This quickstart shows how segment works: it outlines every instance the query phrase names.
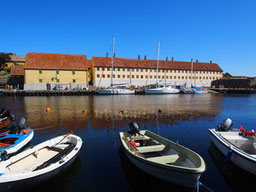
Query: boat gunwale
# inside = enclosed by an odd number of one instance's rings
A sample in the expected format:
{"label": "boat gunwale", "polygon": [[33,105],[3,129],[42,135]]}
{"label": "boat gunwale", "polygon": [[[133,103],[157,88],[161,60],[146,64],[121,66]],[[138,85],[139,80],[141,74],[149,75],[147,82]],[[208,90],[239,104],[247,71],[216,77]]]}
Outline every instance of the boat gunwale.
{"label": "boat gunwale", "polygon": [[250,161],[255,163],[256,161],[256,157],[254,157],[243,151],[231,143],[227,142],[221,135],[218,135],[217,131],[213,128],[208,130],[217,140],[221,142],[221,144],[225,146],[226,148],[231,149],[238,155],[243,158],[245,158]]}
{"label": "boat gunwale", "polygon": [[[201,166],[199,167],[193,168],[181,166],[167,164],[154,162],[146,159],[135,154],[129,149],[126,143],[122,140],[122,136],[124,136],[125,135],[120,135],[124,133],[125,132],[120,132],[119,134],[122,144],[122,145],[125,149],[125,151],[129,152],[130,155],[140,161],[142,160],[145,163],[154,166],[167,169],[166,168],[174,170],[180,172],[190,173],[199,174],[205,172],[207,168],[205,163],[203,159],[200,155],[193,151],[187,148],[168,139],[164,138],[159,135],[156,136],[158,136],[162,139],[167,140],[167,141],[177,145],[182,148],[182,147],[189,151],[193,153],[199,158],[201,162]],[[156,134],[152,132],[147,130],[143,130],[143,131],[153,133],[155,136]]]}

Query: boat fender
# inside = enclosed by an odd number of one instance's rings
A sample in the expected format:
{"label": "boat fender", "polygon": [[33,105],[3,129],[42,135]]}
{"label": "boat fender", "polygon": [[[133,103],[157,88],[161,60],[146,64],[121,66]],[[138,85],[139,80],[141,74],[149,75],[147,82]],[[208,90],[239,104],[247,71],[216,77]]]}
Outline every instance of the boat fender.
{"label": "boat fender", "polygon": [[233,151],[234,150],[230,149],[227,154],[225,158],[225,162],[228,162],[230,159]]}
{"label": "boat fender", "polygon": [[132,141],[130,141],[131,144],[135,147],[136,147],[136,142]]}

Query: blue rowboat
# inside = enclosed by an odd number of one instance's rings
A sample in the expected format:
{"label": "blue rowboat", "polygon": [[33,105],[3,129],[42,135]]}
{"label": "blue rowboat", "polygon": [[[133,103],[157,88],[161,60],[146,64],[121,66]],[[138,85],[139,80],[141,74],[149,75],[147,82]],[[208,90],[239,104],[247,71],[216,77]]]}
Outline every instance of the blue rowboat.
{"label": "blue rowboat", "polygon": [[17,152],[21,149],[33,138],[34,134],[34,130],[26,126],[26,122],[24,118],[22,118],[18,126],[9,130],[5,132],[0,135],[0,161],[3,160],[7,159],[9,156]]}

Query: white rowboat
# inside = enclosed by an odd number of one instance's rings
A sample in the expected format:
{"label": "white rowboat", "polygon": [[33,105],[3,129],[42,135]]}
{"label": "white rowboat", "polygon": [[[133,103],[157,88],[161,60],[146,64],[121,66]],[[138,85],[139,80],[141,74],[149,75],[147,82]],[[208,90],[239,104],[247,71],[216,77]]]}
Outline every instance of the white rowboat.
{"label": "white rowboat", "polygon": [[5,161],[0,162],[0,192],[9,191],[20,189],[25,186],[30,186],[38,184],[46,180],[62,171],[72,163],[77,155],[82,145],[82,141],[80,137],[70,134],[57,137],[46,141],[22,152],[12,157]]}
{"label": "white rowboat", "polygon": [[255,175],[256,175],[256,149],[255,136],[252,136],[246,135],[238,130],[221,131],[217,131],[214,129],[209,129],[211,140],[220,151],[220,152],[226,156],[226,161],[230,161],[232,162],[239,167]]}
{"label": "white rowboat", "polygon": [[[127,132],[119,132],[122,145],[124,149],[125,153],[131,162],[140,169],[149,174],[163,180],[187,187],[194,188],[199,179],[201,175],[206,169],[205,163],[201,156],[191,150],[187,148],[162,137],[149,131],[140,131],[141,136],[133,136]],[[132,144],[131,141],[136,142]],[[136,148],[134,145],[136,144]]]}

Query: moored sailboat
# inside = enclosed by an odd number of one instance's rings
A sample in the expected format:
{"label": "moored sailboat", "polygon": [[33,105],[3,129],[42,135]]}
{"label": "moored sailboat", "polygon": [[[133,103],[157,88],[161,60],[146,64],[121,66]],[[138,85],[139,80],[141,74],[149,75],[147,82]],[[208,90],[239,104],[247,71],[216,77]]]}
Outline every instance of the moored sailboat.
{"label": "moored sailboat", "polygon": [[102,89],[98,89],[97,92],[100,95],[130,95],[135,94],[135,90],[132,89],[122,88],[119,87],[114,85],[113,82],[113,76],[114,66],[113,68],[114,62],[114,47],[115,37],[113,37],[113,41],[112,56],[112,60],[111,65],[112,63],[111,74],[111,83],[109,88]]}
{"label": "moored sailboat", "polygon": [[162,85],[164,86],[159,86],[158,79],[158,74],[159,60],[160,44],[160,40],[158,43],[158,52],[157,67],[156,82],[155,86],[152,88],[148,88],[144,89],[144,92],[147,94],[175,94],[179,93],[179,90],[170,86]]}

